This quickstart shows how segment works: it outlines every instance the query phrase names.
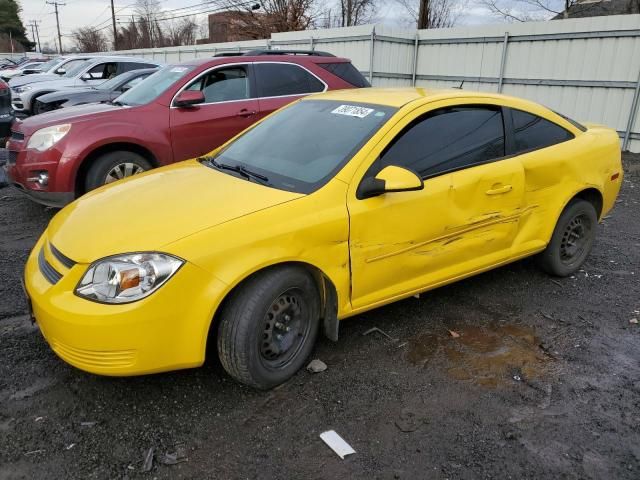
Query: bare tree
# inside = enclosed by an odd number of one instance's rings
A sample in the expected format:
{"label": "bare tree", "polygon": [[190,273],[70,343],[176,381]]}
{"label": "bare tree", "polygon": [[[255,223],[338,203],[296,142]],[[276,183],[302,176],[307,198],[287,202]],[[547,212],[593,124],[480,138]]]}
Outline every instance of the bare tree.
{"label": "bare tree", "polygon": [[178,46],[191,45],[195,44],[197,31],[198,31],[198,25],[193,18],[185,17],[187,18],[182,18],[176,21],[167,22],[164,32],[164,42],[170,44],[167,46]]}
{"label": "bare tree", "polygon": [[[508,21],[525,22],[525,21],[544,20],[551,18],[570,18],[574,12],[579,12],[581,15],[588,14],[589,10],[609,5],[611,3],[604,0],[589,2],[580,2],[577,0],[480,0],[480,3],[486,7],[493,15],[500,17]],[[633,0],[628,2],[627,13],[638,13],[638,8],[634,8],[633,3],[639,0]]]}
{"label": "bare tree", "polygon": [[377,0],[340,0],[339,5],[339,9],[341,17],[341,22],[340,26],[352,26],[370,23],[372,21],[377,9]]}
{"label": "bare tree", "polygon": [[136,0],[135,7],[135,11],[139,18],[139,29],[146,34],[142,36],[146,38],[145,44],[142,48],[154,47],[159,46],[159,39],[162,35],[157,22],[156,17],[160,11],[160,2],[157,0]]}
{"label": "bare tree", "polygon": [[108,47],[108,43],[106,37],[101,31],[87,27],[83,28],[80,28],[72,32],[75,43],[80,52],[97,52],[106,51]]}
{"label": "bare tree", "polygon": [[[317,15],[316,8],[316,0],[263,0],[259,3],[249,5],[246,0],[221,0],[221,9],[225,8],[230,19],[248,37],[257,39],[268,38],[273,32],[298,31],[308,29],[314,25],[314,20]],[[253,9],[257,5],[260,9]]]}
{"label": "bare tree", "polygon": [[407,13],[415,25],[419,28],[445,28],[454,26],[458,19],[459,13],[461,10],[459,0],[395,0]]}

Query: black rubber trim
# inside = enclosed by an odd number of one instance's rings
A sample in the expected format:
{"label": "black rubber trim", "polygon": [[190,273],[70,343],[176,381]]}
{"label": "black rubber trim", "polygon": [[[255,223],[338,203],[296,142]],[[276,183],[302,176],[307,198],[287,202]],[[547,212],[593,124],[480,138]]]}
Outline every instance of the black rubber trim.
{"label": "black rubber trim", "polygon": [[46,260],[44,256],[44,248],[42,248],[39,253],[38,258],[38,262],[40,270],[43,276],[52,284],[56,284],[63,276],[52,267]]}
{"label": "black rubber trim", "polygon": [[50,243],[49,244],[50,250],[51,252],[56,258],[61,263],[67,268],[70,269],[77,264],[77,263],[62,253]]}

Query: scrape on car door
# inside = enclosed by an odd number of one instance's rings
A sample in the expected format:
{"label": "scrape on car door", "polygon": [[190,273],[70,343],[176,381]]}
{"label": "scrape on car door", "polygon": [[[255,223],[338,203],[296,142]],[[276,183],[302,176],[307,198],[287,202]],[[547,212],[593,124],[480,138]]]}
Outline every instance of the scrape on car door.
{"label": "scrape on car door", "polygon": [[392,130],[385,140],[373,151],[372,160],[377,157],[363,177],[374,176],[387,165],[397,165],[413,170],[424,178],[424,189],[420,191],[389,193],[363,200],[349,196],[351,266],[352,270],[352,304],[355,309],[389,300],[429,287],[433,287],[482,269],[507,257],[518,230],[518,219],[522,212],[524,189],[523,169],[517,159],[505,158],[505,140],[501,109],[492,106],[476,105],[433,108],[411,115]]}

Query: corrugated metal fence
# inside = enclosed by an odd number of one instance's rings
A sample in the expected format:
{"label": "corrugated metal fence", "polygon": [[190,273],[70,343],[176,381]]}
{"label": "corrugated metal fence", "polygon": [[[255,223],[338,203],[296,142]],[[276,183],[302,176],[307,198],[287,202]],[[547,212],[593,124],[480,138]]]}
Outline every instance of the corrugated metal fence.
{"label": "corrugated metal fence", "polygon": [[617,16],[430,30],[408,31],[375,25],[274,34],[267,40],[128,51],[119,54],[135,55],[170,62],[211,56],[221,52],[245,51],[258,48],[285,49],[316,49],[347,57],[368,77],[374,86],[416,86],[438,88],[464,85],[464,89],[494,91],[532,99],[577,119],[605,124],[618,130],[624,149],[640,153],[640,117],[638,110],[640,91],[640,15]]}

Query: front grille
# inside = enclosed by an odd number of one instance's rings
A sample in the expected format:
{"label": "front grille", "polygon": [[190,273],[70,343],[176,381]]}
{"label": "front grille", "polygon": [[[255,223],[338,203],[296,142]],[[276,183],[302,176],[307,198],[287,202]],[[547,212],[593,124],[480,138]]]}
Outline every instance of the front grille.
{"label": "front grille", "polygon": [[56,284],[63,276],[53,268],[47,261],[44,256],[44,248],[42,248],[39,253],[38,258],[39,269],[44,277],[52,284]]}
{"label": "front grille", "polygon": [[22,141],[26,138],[25,137],[24,133],[11,130],[11,139],[14,140],[18,141]]}
{"label": "front grille", "polygon": [[51,253],[55,256],[57,260],[67,268],[70,269],[76,264],[76,262],[66,256],[51,244],[49,244],[50,249]]}

